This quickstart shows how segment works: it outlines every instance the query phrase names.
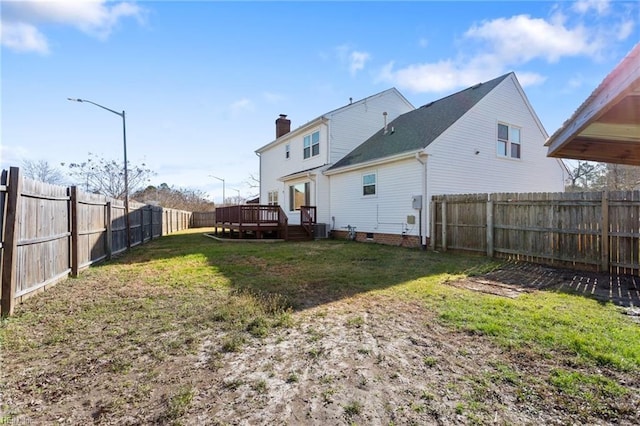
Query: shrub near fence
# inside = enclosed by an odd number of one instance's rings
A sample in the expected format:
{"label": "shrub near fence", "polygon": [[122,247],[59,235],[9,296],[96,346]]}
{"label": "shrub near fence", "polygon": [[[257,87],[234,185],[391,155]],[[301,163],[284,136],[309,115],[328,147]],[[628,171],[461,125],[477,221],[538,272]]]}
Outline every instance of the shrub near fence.
{"label": "shrub near fence", "polygon": [[[92,264],[128,249],[124,205],[123,201],[81,192],[77,187],[64,187],[51,185],[21,177],[18,168],[12,167],[9,172],[2,170],[0,185],[0,220],[2,240],[0,248],[1,282],[1,315],[11,315],[15,305],[27,297],[71,275],[75,275]],[[189,228],[191,213],[132,202],[129,207],[130,231],[130,246],[136,246],[157,237]]]}
{"label": "shrub near fence", "polygon": [[640,274],[640,191],[616,191],[612,192],[545,193],[519,193],[444,195],[432,197],[431,212],[431,248],[441,250],[454,249],[481,252],[491,256],[512,258],[547,264],[612,272],[619,274]]}

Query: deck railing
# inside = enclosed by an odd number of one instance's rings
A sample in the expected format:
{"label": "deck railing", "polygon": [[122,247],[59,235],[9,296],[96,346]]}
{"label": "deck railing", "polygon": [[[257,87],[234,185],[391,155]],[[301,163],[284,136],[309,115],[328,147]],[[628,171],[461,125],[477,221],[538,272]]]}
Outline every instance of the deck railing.
{"label": "deck railing", "polygon": [[313,237],[314,233],[314,226],[316,222],[316,206],[301,206],[300,210],[301,220],[301,225],[308,235]]}
{"label": "deck railing", "polygon": [[278,206],[272,205],[235,205],[237,206],[220,207],[216,209],[216,222],[220,223],[239,224],[280,224],[283,213],[282,209]]}
{"label": "deck railing", "polygon": [[277,205],[261,205],[250,204],[246,205],[240,205],[224,207],[220,207],[216,209],[216,223],[221,224],[237,225],[242,227],[243,225],[252,226],[271,225],[269,226],[277,225],[283,238],[287,238],[288,217],[281,207]]}

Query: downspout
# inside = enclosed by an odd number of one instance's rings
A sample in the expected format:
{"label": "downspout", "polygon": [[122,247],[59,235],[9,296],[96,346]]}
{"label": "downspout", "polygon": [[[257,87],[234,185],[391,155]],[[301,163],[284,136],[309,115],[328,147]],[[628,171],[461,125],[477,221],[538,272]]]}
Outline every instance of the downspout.
{"label": "downspout", "polygon": [[[422,205],[419,214],[419,233],[421,246],[422,250],[426,250],[426,236],[423,236],[423,216],[422,212],[425,211],[424,218],[425,229],[426,231],[427,215],[425,205],[427,202],[427,156],[423,151],[415,153],[416,160],[423,166],[421,174],[422,174],[421,185]],[[425,157],[424,162],[421,158],[421,155]]]}

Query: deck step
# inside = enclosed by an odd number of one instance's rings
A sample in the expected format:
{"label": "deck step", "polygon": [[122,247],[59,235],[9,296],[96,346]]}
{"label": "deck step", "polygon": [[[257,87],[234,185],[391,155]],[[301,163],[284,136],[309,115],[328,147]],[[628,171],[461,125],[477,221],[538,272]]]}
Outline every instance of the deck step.
{"label": "deck step", "polygon": [[287,239],[289,241],[308,241],[313,240],[313,237],[308,235],[302,226],[298,225],[289,225],[287,230],[288,234]]}

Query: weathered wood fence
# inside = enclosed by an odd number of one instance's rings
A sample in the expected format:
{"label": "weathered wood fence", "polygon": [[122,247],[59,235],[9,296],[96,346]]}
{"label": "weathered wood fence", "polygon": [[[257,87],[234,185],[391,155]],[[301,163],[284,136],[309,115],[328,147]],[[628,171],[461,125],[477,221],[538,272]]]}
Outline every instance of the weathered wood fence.
{"label": "weathered wood fence", "polygon": [[605,271],[620,274],[640,274],[640,191],[557,193],[514,193],[447,195],[433,196],[431,204],[431,248],[442,250],[450,249],[481,252],[493,257],[510,258],[558,266]]}
{"label": "weathered wood fence", "polygon": [[211,211],[209,212],[193,212],[191,218],[191,228],[208,227],[214,227],[216,224],[216,211]]}
{"label": "weathered wood fence", "polygon": [[[11,315],[15,305],[36,292],[43,290],[70,275],[75,276],[82,270],[97,262],[128,249],[124,205],[122,201],[79,191],[77,187],[61,187],[23,178],[18,168],[12,167],[9,171],[3,170],[0,179],[0,228],[2,239],[0,245],[1,291],[1,315]],[[142,204],[133,202],[129,207],[130,246],[135,246],[167,234],[189,228],[191,213]]]}

